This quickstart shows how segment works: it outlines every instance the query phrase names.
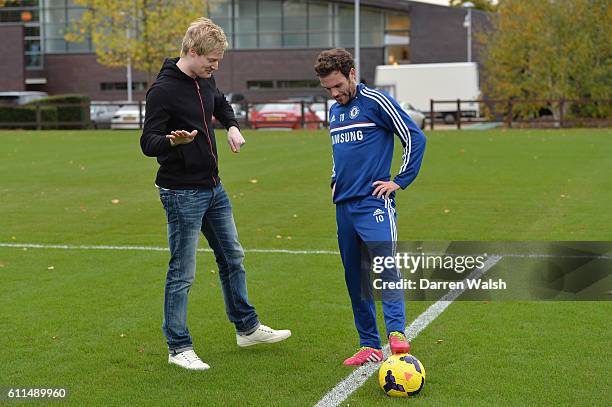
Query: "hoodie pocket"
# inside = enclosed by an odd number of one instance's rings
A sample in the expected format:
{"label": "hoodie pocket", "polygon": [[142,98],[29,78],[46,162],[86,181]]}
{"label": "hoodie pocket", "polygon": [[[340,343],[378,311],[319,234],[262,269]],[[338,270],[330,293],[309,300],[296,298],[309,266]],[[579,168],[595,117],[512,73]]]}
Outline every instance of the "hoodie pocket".
{"label": "hoodie pocket", "polygon": [[157,160],[160,165],[165,166],[169,166],[173,164],[179,163],[183,161],[183,158],[180,149],[175,147],[171,149],[168,153],[158,156]]}
{"label": "hoodie pocket", "polygon": [[208,156],[203,154],[199,145],[197,145],[195,139],[194,142],[182,146],[182,150],[185,168],[188,172],[200,172],[205,170],[209,170],[211,166],[211,160]]}

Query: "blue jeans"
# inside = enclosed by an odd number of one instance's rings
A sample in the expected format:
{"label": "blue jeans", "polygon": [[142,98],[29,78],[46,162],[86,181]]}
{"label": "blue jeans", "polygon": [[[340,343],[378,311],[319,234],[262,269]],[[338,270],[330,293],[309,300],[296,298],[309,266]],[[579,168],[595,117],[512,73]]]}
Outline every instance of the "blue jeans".
{"label": "blue jeans", "polygon": [[163,331],[166,337],[170,353],[176,353],[192,349],[192,339],[186,324],[187,316],[188,292],[194,280],[196,267],[196,254],[200,232],[203,233],[214,253],[218,268],[228,318],[234,324],[239,335],[247,335],[258,329],[259,323],[254,307],[248,301],[245,270],[243,266],[244,252],[239,242],[233,217],[231,203],[221,184],[211,189],[179,190],[160,189],[160,197],[167,215],[169,248],[171,255],[166,280],[165,290]]}

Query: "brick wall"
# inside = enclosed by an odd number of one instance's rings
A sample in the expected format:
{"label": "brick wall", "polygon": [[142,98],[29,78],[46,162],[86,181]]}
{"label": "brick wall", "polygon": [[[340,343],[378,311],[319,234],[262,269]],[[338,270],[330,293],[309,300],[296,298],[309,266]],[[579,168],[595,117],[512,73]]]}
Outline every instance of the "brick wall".
{"label": "brick wall", "polygon": [[0,25],[0,38],[3,38],[0,42],[0,91],[25,91],[24,42],[23,26],[20,24],[8,25]]}

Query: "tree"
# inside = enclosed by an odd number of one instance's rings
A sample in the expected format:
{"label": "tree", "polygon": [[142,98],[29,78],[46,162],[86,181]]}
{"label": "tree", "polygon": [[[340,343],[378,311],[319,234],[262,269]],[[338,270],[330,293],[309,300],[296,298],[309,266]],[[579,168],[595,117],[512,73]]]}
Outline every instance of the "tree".
{"label": "tree", "polygon": [[462,7],[466,3],[470,2],[474,4],[474,8],[477,9],[489,12],[493,12],[496,11],[496,3],[492,0],[450,0],[448,5],[455,7]]}
{"label": "tree", "polygon": [[[608,99],[612,98],[612,9],[608,0],[502,0],[498,7],[498,13],[493,17],[494,29],[486,35],[479,36],[485,47],[483,64],[485,81],[483,89],[485,96],[496,99],[543,99],[547,100],[585,98]],[[521,117],[533,117],[541,108],[549,108],[557,119],[561,112],[558,104],[534,104],[529,106],[521,105],[518,112]],[[610,114],[610,103],[598,107],[591,113],[598,116]],[[573,109],[582,109],[576,105]]]}
{"label": "tree", "polygon": [[76,22],[69,33],[65,37],[67,41],[83,41],[89,34],[95,47],[98,62],[104,65],[114,67],[126,67],[129,59],[134,68],[147,73],[149,84],[154,73],[158,71],[165,57],[176,55],[180,52],[180,42],[188,26],[191,22],[205,14],[205,2],[201,0],[175,0],[171,2],[164,0],[74,0],[75,4],[88,7],[80,21]]}

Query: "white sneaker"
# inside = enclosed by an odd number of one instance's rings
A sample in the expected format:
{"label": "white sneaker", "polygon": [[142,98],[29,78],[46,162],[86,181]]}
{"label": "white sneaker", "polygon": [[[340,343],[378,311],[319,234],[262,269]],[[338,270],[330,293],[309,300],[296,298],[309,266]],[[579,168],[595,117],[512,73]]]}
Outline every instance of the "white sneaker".
{"label": "white sneaker", "polygon": [[177,365],[186,369],[195,370],[206,370],[210,368],[209,364],[204,363],[193,350],[189,350],[181,352],[175,355],[169,355],[168,363]]}
{"label": "white sneaker", "polygon": [[274,343],[279,342],[288,338],[292,335],[290,330],[275,330],[269,327],[264,325],[260,325],[254,332],[249,335],[242,336],[240,335],[236,335],[237,339],[237,344],[241,347],[246,347],[258,344],[265,343]]}

